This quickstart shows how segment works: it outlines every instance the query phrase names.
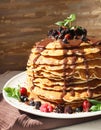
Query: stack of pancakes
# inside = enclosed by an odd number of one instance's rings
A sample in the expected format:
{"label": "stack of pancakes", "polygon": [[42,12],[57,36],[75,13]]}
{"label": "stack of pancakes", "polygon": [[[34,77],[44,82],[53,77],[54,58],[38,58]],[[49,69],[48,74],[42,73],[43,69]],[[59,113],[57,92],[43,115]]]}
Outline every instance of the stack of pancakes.
{"label": "stack of pancakes", "polygon": [[[94,38],[90,38],[85,42],[82,41],[77,39],[69,40],[69,43],[66,44],[61,41],[63,40],[58,39],[58,40],[50,38],[46,38],[46,39],[36,43],[34,47],[32,48],[27,65],[27,80],[28,88],[30,92],[32,97],[30,98],[35,98],[36,96],[40,99],[51,103],[58,104],[70,104],[73,106],[77,105],[83,102],[83,100],[90,98],[92,99],[96,99],[100,100],[101,98],[101,41],[98,40],[98,41]],[[35,97],[33,96],[36,95]]]}

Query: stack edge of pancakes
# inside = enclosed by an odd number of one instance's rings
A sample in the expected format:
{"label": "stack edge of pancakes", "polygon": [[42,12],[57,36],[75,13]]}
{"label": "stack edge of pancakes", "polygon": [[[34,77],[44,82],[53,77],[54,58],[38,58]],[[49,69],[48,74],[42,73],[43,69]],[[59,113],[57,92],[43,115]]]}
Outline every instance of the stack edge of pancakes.
{"label": "stack edge of pancakes", "polygon": [[28,90],[29,90],[31,94],[31,98],[37,98],[44,101],[52,103],[56,105],[61,104],[65,104],[63,105],[69,104],[74,107],[74,106],[78,106],[86,99],[91,98],[89,99],[94,99],[101,100],[101,41],[94,39],[96,38],[89,37],[86,41],[86,42],[79,39],[76,39],[68,40],[68,43],[66,44],[60,39],[56,39],[51,37],[41,40],[42,41],[36,43],[32,49],[28,60],[27,67],[27,80]]}
{"label": "stack edge of pancakes", "polygon": [[31,53],[28,60],[27,67],[27,87],[30,93],[30,98],[41,101],[48,102],[53,105],[53,103],[56,107],[55,108],[59,106],[63,106],[64,112],[68,107],[69,106],[75,108],[81,106],[84,101],[88,99],[94,99],[101,100],[101,46],[101,41],[91,37],[87,37],[87,31],[86,29],[79,26],[72,26],[71,22],[75,21],[76,17],[75,14],[71,14],[71,15],[64,20],[65,21],[60,21],[56,23],[60,27],[57,29],[51,29],[48,33],[48,38],[44,39],[39,42],[35,43],[31,51]]}

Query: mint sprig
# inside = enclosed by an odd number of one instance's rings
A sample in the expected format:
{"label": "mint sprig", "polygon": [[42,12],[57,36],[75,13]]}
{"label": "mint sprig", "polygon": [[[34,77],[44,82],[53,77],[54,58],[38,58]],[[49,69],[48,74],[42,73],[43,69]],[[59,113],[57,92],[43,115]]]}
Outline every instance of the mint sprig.
{"label": "mint sprig", "polygon": [[97,105],[93,105],[90,109],[92,111],[101,111],[101,104],[95,104]]}
{"label": "mint sprig", "polygon": [[101,101],[99,101],[92,99],[88,99],[88,101],[92,103],[92,105],[90,109],[90,111],[101,111]]}
{"label": "mint sprig", "polygon": [[11,97],[16,99],[20,101],[20,91],[19,93],[20,88],[15,88],[9,87],[5,87],[4,90],[7,94],[8,97]]}
{"label": "mint sprig", "polygon": [[72,22],[76,20],[76,15],[74,14],[72,14],[64,20],[63,21],[59,21],[55,23],[57,25],[66,27],[71,28],[72,26]]}
{"label": "mint sprig", "polygon": [[92,99],[89,99],[87,100],[93,104],[98,105],[96,104],[101,104],[101,101],[96,100]]}

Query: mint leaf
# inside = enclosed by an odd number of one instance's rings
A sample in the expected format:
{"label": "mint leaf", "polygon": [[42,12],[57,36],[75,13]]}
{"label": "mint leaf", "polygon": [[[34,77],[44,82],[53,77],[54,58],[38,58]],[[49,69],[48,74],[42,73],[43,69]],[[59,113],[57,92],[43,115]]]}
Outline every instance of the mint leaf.
{"label": "mint leaf", "polygon": [[20,100],[20,94],[19,89],[15,89],[15,94],[17,99]]}
{"label": "mint leaf", "polygon": [[3,89],[5,90],[5,91],[10,98],[13,94],[14,88],[7,87]]}
{"label": "mint leaf", "polygon": [[59,21],[54,24],[61,26],[64,26],[64,21]]}
{"label": "mint leaf", "polygon": [[96,104],[98,105],[94,105],[89,109],[92,111],[101,111],[101,104]]}
{"label": "mint leaf", "polygon": [[21,88],[15,88],[9,87],[5,87],[4,89],[7,94],[8,97],[12,97],[18,100],[20,100],[20,94],[19,89]]}
{"label": "mint leaf", "polygon": [[64,24],[64,26],[68,26],[68,25],[70,22],[68,19]]}
{"label": "mint leaf", "polygon": [[74,14],[72,14],[68,17],[67,18],[72,22],[76,20],[76,15]]}
{"label": "mint leaf", "polygon": [[100,111],[101,109],[101,101],[99,101],[92,99],[88,99],[88,101],[92,103],[92,105],[90,109],[92,111]]}
{"label": "mint leaf", "polygon": [[8,87],[5,87],[4,90],[8,93],[12,93],[12,88]]}
{"label": "mint leaf", "polygon": [[101,104],[101,101],[99,101],[92,99],[88,99],[89,103],[90,101],[91,103],[96,105],[97,104]]}
{"label": "mint leaf", "polygon": [[71,28],[73,26],[71,26],[73,21],[77,20],[76,19],[76,15],[74,14],[72,14],[64,20],[63,21],[59,21],[55,23],[57,25]]}

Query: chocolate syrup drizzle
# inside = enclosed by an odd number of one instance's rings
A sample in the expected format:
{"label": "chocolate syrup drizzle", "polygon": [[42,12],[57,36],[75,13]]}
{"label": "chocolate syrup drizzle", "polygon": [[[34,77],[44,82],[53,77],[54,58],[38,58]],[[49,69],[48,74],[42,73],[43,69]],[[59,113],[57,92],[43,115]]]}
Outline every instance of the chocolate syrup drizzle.
{"label": "chocolate syrup drizzle", "polygon": [[[47,45],[54,40],[52,39],[45,39],[40,42],[36,43],[36,47],[39,52],[39,53],[35,58],[33,61],[33,70],[35,66],[35,64],[40,56],[41,56],[41,52],[45,50]],[[35,79],[34,73],[33,75],[33,80]],[[34,87],[35,86],[33,81],[33,86]]]}
{"label": "chocolate syrup drizzle", "polygon": [[[67,89],[69,81],[67,80],[70,78],[67,78],[66,73],[66,67],[68,60],[67,62],[66,50],[67,52],[69,47],[70,49],[71,47],[73,55],[71,56],[74,56],[74,60],[72,62],[74,67],[73,68],[73,72],[71,78],[71,80],[74,73],[75,73],[76,61],[79,55],[78,56],[73,48],[76,48],[74,47],[78,48],[79,51],[80,44],[83,42],[80,40],[70,40],[68,44],[65,44],[61,41],[60,40],[61,46],[65,49],[66,49],[64,52],[64,59],[63,66],[63,70],[64,84],[62,93],[61,98],[61,105],[64,101],[63,102],[63,98],[66,94],[67,93]],[[41,52],[45,50],[47,45],[51,42],[55,40],[55,39],[48,38],[36,44],[36,48],[38,49],[39,53],[33,61],[34,66],[35,64],[40,56],[41,56]],[[89,68],[86,57],[83,51],[80,51],[81,55],[82,53],[81,57],[84,59],[85,71],[86,77],[87,83],[90,77],[89,72]],[[71,96],[75,96],[75,91],[74,93],[73,87],[71,91]],[[90,87],[88,84],[88,90],[86,91],[90,91]],[[89,43],[89,39],[87,42]],[[35,78],[34,76],[33,74],[33,78]]]}
{"label": "chocolate syrup drizzle", "polygon": [[[67,90],[66,92],[69,82],[70,81],[66,80],[66,71],[67,57],[65,56],[66,52],[66,49],[64,52],[64,59],[63,68],[64,82],[63,91],[61,96],[62,102],[61,104],[63,104],[64,100],[63,102],[63,98],[67,92]],[[85,68],[86,82],[88,83],[90,77],[89,72],[89,68],[86,57],[84,53],[85,52],[78,49],[80,51],[81,55],[82,59],[83,57]],[[71,78],[71,80],[75,72],[76,63],[75,65],[77,58],[80,56],[76,54],[74,49],[72,47],[72,52],[74,57],[75,57],[73,61],[72,62],[74,66],[73,68],[73,72]],[[74,44],[71,40],[71,42],[72,44],[69,43],[70,46],[73,47],[74,47],[75,43],[77,48],[78,47],[79,47],[82,42],[83,41],[78,41],[77,43],[76,40]],[[92,93],[91,92],[90,87],[91,86],[87,85],[88,87],[87,91],[89,95],[89,97],[92,97]],[[69,91],[71,92],[71,96],[75,96],[75,93],[73,88]],[[89,39],[87,42],[89,43]],[[67,50],[68,52],[68,49]]]}

